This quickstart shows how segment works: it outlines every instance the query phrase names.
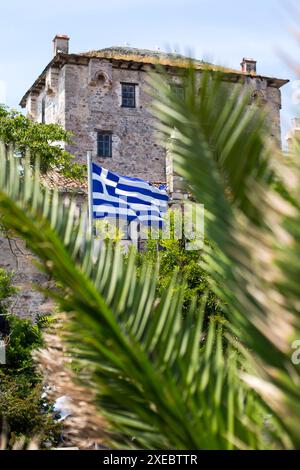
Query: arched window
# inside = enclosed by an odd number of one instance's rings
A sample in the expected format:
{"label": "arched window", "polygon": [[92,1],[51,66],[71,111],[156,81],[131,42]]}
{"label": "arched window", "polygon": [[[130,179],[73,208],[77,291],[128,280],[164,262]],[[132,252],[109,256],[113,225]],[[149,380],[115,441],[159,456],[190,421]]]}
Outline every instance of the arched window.
{"label": "arched window", "polygon": [[263,92],[259,90],[255,90],[252,94],[250,100],[250,105],[254,104],[255,105],[259,107],[262,107],[266,105],[267,103],[267,101]]}
{"label": "arched window", "polygon": [[111,86],[111,81],[105,71],[98,71],[96,72],[95,72],[91,80],[89,81],[89,85],[92,86],[98,86],[107,88]]}

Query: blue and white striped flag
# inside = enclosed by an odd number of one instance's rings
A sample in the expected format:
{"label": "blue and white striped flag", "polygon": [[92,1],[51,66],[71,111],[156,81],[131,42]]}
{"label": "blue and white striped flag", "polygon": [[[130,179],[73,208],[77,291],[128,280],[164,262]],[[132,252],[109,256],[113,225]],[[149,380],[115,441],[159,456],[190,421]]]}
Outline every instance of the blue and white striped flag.
{"label": "blue and white striped flag", "polygon": [[163,214],[167,211],[168,205],[168,196],[165,190],[159,189],[142,179],[125,177],[112,172],[92,163],[92,190],[93,218],[98,219],[108,217],[126,220],[128,222],[135,220],[147,226],[157,226],[161,227],[163,223]]}

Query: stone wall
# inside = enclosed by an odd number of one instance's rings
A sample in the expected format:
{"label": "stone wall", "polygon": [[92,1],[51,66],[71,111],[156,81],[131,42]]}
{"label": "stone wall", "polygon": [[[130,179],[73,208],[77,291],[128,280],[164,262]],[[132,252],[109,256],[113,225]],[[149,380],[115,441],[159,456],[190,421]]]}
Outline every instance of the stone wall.
{"label": "stone wall", "polygon": [[[77,156],[78,160],[85,163],[87,150],[92,150],[95,161],[113,171],[118,171],[126,175],[143,178],[152,181],[165,181],[165,149],[158,143],[155,127],[155,119],[151,113],[151,100],[147,92],[146,72],[141,71],[113,68],[109,61],[93,59],[90,67],[71,65],[66,65],[66,128],[74,133],[75,145],[68,147],[69,151]],[[97,158],[97,134],[98,130],[112,131],[112,158]],[[121,82],[129,82],[136,83],[136,108],[121,108]]]}
{"label": "stone wall", "polygon": [[49,281],[45,275],[40,272],[34,264],[34,258],[26,248],[24,242],[18,238],[7,238],[0,235],[0,268],[13,274],[13,285],[18,288],[18,292],[13,298],[10,307],[12,313],[24,318],[35,320],[37,315],[49,312],[51,308],[45,296],[33,288],[33,284],[39,285],[40,287],[47,286]]}
{"label": "stone wall", "polygon": [[271,133],[270,137],[274,140],[277,146],[280,147],[281,145],[281,118],[280,114],[281,108],[281,93],[280,89],[268,85],[267,79],[263,79],[262,77],[247,77],[245,85],[246,90],[250,90],[252,93],[252,102],[258,104],[259,106],[266,107],[267,113],[267,117],[271,126]]}
{"label": "stone wall", "polygon": [[[151,103],[151,98],[147,92],[148,88],[147,78],[151,69],[144,65],[142,70],[116,67],[111,60],[100,58],[90,58],[88,65],[66,63],[61,69],[50,68],[47,72],[44,88],[40,91],[39,95],[29,95],[27,102],[27,111],[36,121],[41,121],[42,100],[45,100],[45,112],[46,122],[57,123],[74,133],[73,144],[66,148],[77,157],[77,162],[86,163],[86,152],[92,149],[94,161],[107,168],[125,175],[143,178],[152,182],[166,181],[166,153],[165,149],[158,140],[156,128],[156,120],[152,114]],[[253,95],[253,102],[258,101],[268,106],[268,113],[271,124],[271,135],[279,146],[281,141],[280,123],[281,94],[279,89],[268,85],[268,80],[261,77],[249,76],[245,78],[245,89],[252,91]],[[97,158],[97,131],[112,131],[112,158]],[[121,86],[122,82],[136,83],[136,108],[121,108]],[[170,72],[167,79],[171,82],[178,82],[178,77]]]}
{"label": "stone wall", "polygon": [[31,93],[28,98],[26,104],[26,111],[28,116],[36,122],[42,122],[42,103],[44,100],[45,106],[45,123],[55,123],[65,127],[65,69],[58,70],[58,69],[51,67],[47,72],[45,81],[45,85],[41,91],[37,94]]}
{"label": "stone wall", "polygon": [[[35,289],[34,285],[46,288],[53,284],[46,275],[41,272],[36,266],[35,262],[37,260],[26,247],[24,241],[17,237],[8,237],[0,232],[0,268],[13,274],[13,285],[19,290],[13,298],[10,308],[12,313],[24,318],[35,320],[37,315],[49,313],[53,308],[53,302],[48,299],[41,293]],[[66,202],[71,198],[76,201],[77,208],[78,212],[82,210],[86,212],[87,196],[84,192],[80,193],[72,193],[60,190],[60,194]]]}
{"label": "stone wall", "polygon": [[[41,121],[42,103],[44,99],[46,123],[59,123],[68,130],[74,133],[73,143],[66,148],[77,157],[77,162],[86,163],[86,152],[92,149],[94,161],[111,170],[135,177],[140,177],[153,182],[166,181],[166,153],[165,148],[158,140],[156,128],[156,120],[152,113],[151,98],[148,93],[148,75],[152,69],[146,65],[139,69],[117,67],[114,62],[103,58],[91,58],[87,65],[66,63],[60,69],[51,67],[47,71],[44,88],[36,95],[31,93],[27,100],[27,112],[34,120]],[[279,89],[268,85],[268,80],[262,77],[249,76],[245,78],[245,88],[253,93],[253,102],[258,101],[267,106],[271,125],[271,135],[279,146],[281,141],[280,123],[281,93]],[[112,131],[112,158],[97,158],[97,131]],[[136,83],[136,108],[121,108],[121,82]],[[179,81],[178,77],[169,71],[168,79],[170,83]]]}

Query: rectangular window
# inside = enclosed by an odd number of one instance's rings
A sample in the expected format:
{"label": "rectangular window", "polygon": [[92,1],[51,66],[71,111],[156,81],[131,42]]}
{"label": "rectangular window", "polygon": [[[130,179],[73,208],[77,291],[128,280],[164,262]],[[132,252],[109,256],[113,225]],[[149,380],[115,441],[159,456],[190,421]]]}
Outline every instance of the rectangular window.
{"label": "rectangular window", "polygon": [[41,102],[41,122],[43,123],[47,122],[45,120],[45,98],[43,98]]}
{"label": "rectangular window", "polygon": [[185,90],[183,86],[181,85],[175,84],[171,84],[171,90],[175,97],[176,97],[183,100],[185,97]]}
{"label": "rectangular window", "polygon": [[122,107],[133,108],[137,107],[136,106],[136,85],[131,83],[121,83],[122,91]]}
{"label": "rectangular window", "polygon": [[112,133],[109,131],[99,131],[97,134],[97,156],[102,157],[112,157]]}

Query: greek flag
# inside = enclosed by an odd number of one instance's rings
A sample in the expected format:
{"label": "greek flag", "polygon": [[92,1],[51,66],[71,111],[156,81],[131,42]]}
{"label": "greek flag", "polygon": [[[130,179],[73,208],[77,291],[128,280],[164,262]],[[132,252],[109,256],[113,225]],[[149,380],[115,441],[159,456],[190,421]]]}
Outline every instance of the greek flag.
{"label": "greek flag", "polygon": [[100,219],[108,217],[126,220],[128,222],[135,220],[145,225],[162,227],[163,221],[163,214],[167,211],[168,205],[168,196],[164,188],[157,188],[144,180],[136,178],[131,178],[119,175],[92,163],[91,167],[92,179],[92,193],[93,215],[93,219]]}

